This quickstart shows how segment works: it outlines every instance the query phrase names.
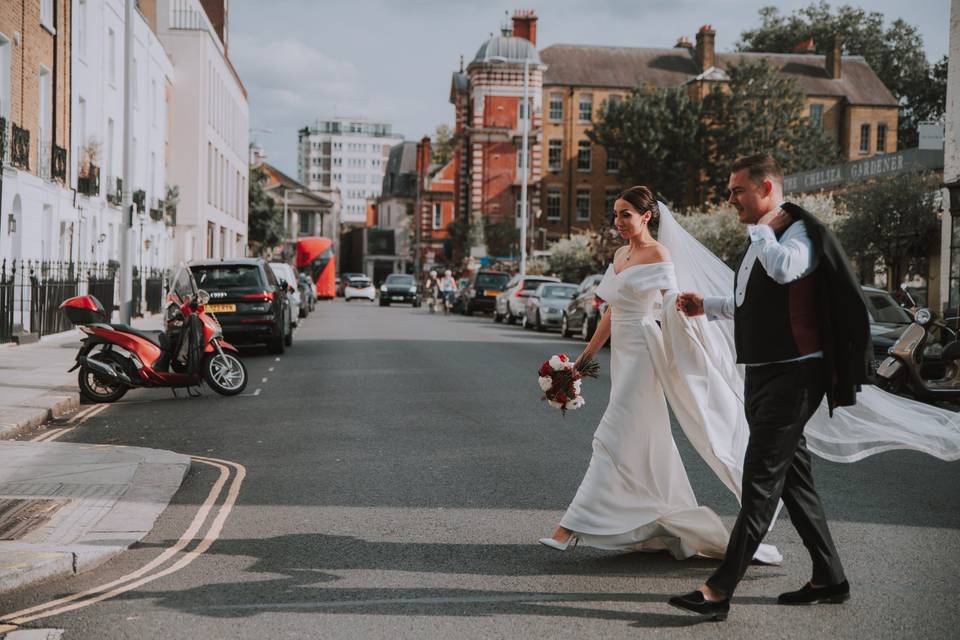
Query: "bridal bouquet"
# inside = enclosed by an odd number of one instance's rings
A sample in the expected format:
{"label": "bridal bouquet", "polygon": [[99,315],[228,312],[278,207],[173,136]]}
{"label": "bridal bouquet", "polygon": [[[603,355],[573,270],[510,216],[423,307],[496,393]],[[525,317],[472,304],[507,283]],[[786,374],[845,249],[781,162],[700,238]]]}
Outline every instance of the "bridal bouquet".
{"label": "bridal bouquet", "polygon": [[583,363],[579,369],[575,367],[575,363],[565,354],[559,354],[553,356],[542,364],[539,370],[538,384],[544,393],[543,399],[552,407],[560,409],[563,414],[568,410],[573,410],[581,407],[586,403],[581,393],[582,377],[598,377],[599,364],[592,359]]}

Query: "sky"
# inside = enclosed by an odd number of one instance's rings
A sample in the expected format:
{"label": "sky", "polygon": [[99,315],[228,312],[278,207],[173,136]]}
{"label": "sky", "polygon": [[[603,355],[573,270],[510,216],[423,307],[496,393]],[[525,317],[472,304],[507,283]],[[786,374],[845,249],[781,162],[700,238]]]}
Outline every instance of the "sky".
{"label": "sky", "polygon": [[[515,9],[534,9],[538,14],[537,48],[559,43],[671,48],[682,34],[693,39],[700,25],[711,24],[717,32],[717,51],[732,51],[742,31],[759,25],[758,9],[774,3],[785,14],[809,4],[809,0],[775,2],[765,0],[558,0],[519,3],[494,0],[233,0],[230,4],[229,53],[249,94],[251,138],[264,148],[271,163],[296,178],[297,130],[321,118],[338,116],[375,118],[392,123],[394,131],[413,141],[432,134],[439,123],[453,124],[453,110],[449,100],[451,73],[458,69],[461,55],[468,65],[481,45]],[[948,50],[949,0],[863,0],[853,5],[884,14],[888,23],[900,17],[920,30],[929,60],[939,60]]]}

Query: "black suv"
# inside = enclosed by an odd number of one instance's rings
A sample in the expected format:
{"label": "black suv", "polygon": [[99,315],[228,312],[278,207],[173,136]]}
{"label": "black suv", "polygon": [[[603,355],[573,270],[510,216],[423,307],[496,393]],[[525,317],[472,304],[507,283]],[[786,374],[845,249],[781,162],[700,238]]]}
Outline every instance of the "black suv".
{"label": "black suv", "polygon": [[286,294],[267,262],[259,258],[239,258],[235,259],[194,261],[189,266],[198,287],[210,293],[210,301],[206,308],[206,312],[215,314],[222,327],[225,339],[236,344],[248,344],[265,343],[270,353],[278,354],[283,352],[286,346],[292,346],[292,323],[291,311]]}
{"label": "black suv", "polygon": [[494,271],[478,271],[471,280],[464,293],[463,300],[463,313],[468,316],[477,311],[490,312],[494,311],[496,299],[504,290],[510,279],[510,275],[504,272]]}
{"label": "black suv", "polygon": [[420,290],[413,275],[403,274],[389,274],[379,289],[379,306],[388,306],[392,303],[408,303],[415,307],[421,307]]}

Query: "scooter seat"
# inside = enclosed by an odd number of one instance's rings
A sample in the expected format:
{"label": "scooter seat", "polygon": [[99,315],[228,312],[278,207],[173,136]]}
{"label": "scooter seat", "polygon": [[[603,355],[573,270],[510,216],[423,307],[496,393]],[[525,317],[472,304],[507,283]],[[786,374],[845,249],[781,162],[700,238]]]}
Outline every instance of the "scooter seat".
{"label": "scooter seat", "polygon": [[117,331],[137,336],[147,340],[165,351],[169,351],[170,347],[168,337],[164,331],[154,330],[139,330],[129,325],[123,324],[111,324],[110,326]]}

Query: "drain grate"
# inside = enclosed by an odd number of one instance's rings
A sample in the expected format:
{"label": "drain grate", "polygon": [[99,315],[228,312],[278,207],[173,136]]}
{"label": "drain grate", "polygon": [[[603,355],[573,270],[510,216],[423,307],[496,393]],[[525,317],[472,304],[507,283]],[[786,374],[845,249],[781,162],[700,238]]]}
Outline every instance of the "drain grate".
{"label": "drain grate", "polygon": [[2,499],[0,503],[0,540],[18,540],[33,530],[47,523],[56,512],[69,501],[61,499]]}

